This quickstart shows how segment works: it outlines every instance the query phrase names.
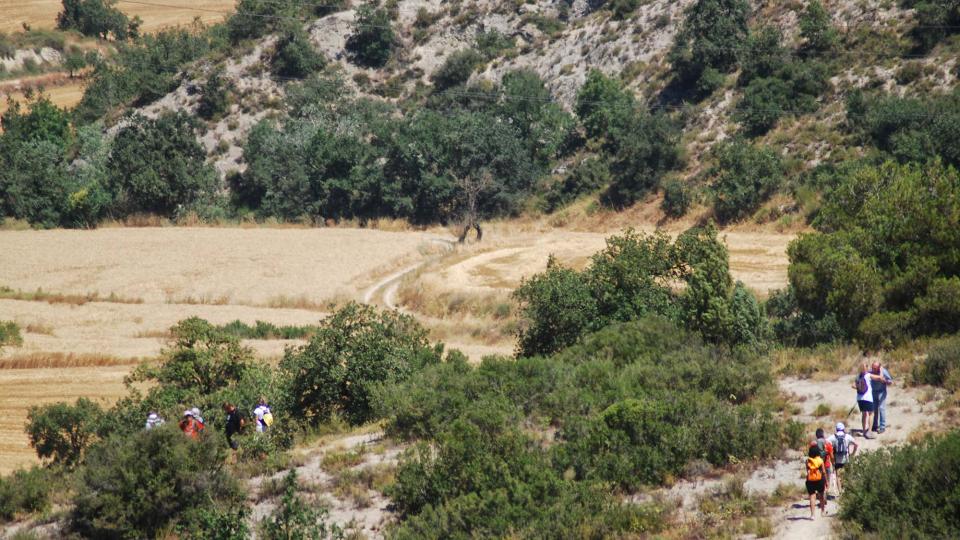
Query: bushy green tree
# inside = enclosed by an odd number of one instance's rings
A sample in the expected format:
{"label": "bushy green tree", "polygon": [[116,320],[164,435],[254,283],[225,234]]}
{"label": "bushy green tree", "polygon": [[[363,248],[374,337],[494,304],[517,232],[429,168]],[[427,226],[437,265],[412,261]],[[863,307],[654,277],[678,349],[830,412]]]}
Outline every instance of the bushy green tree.
{"label": "bushy green tree", "polygon": [[351,54],[355,62],[365,67],[381,67],[387,63],[391,56],[397,40],[391,23],[391,19],[388,11],[378,6],[376,1],[365,3],[357,8],[354,30],[347,40],[346,47]]}
{"label": "bushy green tree", "polygon": [[126,436],[114,436],[92,447],[88,453],[84,467],[79,471],[70,522],[73,529],[83,536],[106,538],[153,538],[165,531],[178,530],[187,533],[199,533],[204,525],[209,525],[208,513],[215,510],[235,508],[245,505],[244,494],[235,478],[223,467],[228,447],[212,433],[203,433],[197,441],[184,436],[174,424],[170,423],[150,430],[142,430]]}
{"label": "bushy green tree", "polygon": [[538,274],[529,280],[525,280],[513,295],[520,305],[521,317],[527,322],[518,333],[518,354],[522,356],[551,353],[576,343],[587,330],[597,327],[598,306],[588,283],[579,272],[561,266],[551,258],[544,273]]}
{"label": "bushy green tree", "polygon": [[63,8],[57,17],[57,28],[63,30],[76,30],[87,36],[93,36],[105,39],[111,36],[117,40],[126,40],[130,35],[137,36],[139,20],[130,21],[125,14],[116,8],[116,0],[62,0]]}
{"label": "bushy green tree", "polygon": [[28,412],[25,430],[30,444],[35,450],[40,459],[50,459],[52,463],[72,467],[82,462],[86,450],[96,439],[103,417],[103,411],[99,405],[86,398],[79,398],[74,406],[61,402],[53,404],[31,407]]}
{"label": "bushy green tree", "polygon": [[315,50],[307,34],[297,23],[286,28],[278,38],[274,54],[271,60],[272,71],[278,76],[292,78],[304,78],[324,67],[326,59],[320,53]]}
{"label": "bushy green tree", "polygon": [[137,115],[132,116],[116,136],[108,161],[110,190],[115,194],[115,205],[119,213],[151,212],[166,216],[210,202],[215,193],[217,181],[212,167],[205,163],[205,152],[194,134],[195,122],[183,113],[173,113],[150,119]]}
{"label": "bushy green tree", "polygon": [[315,425],[328,419],[334,414],[341,414],[353,424],[361,424],[374,418],[370,400],[371,393],[378,384],[403,381],[416,371],[439,361],[440,351],[428,344],[426,331],[411,317],[395,312],[380,312],[368,305],[349,304],[325,319],[307,345],[287,350],[280,366],[287,378],[292,402],[290,414]]}
{"label": "bushy green tree", "polygon": [[830,15],[820,0],[812,0],[799,18],[800,35],[805,41],[805,47],[818,54],[828,53],[837,48],[839,41],[839,35],[832,23]]}
{"label": "bushy green tree", "polygon": [[236,6],[236,10],[227,20],[226,24],[227,34],[231,42],[235,44],[243,40],[259,38],[270,33],[290,19],[298,16],[297,8],[303,6],[291,0],[239,0]]}
{"label": "bushy green tree", "polygon": [[955,33],[960,27],[960,8],[954,0],[901,0],[902,7],[915,9],[916,25],[911,34],[919,51],[928,51],[947,37]]}
{"label": "bushy green tree", "polygon": [[231,81],[225,79],[223,73],[219,70],[211,73],[202,89],[201,95],[197,109],[197,113],[200,117],[208,120],[215,119],[227,111],[229,95],[233,89],[233,85]]}
{"label": "bushy green tree", "polygon": [[744,0],[698,0],[686,10],[685,19],[668,56],[675,78],[675,85],[682,92],[699,99],[713,92],[722,81],[722,74],[732,72],[737,64],[737,52],[743,45],[748,34],[747,23],[750,12],[749,4]]}
{"label": "bushy green tree", "polygon": [[742,141],[734,141],[720,145],[715,151],[718,162],[710,172],[714,179],[711,187],[715,195],[714,208],[715,214],[719,221],[724,222],[734,221],[749,216],[782,185],[784,177],[784,169],[781,158],[773,150],[754,146]]}
{"label": "bushy green tree", "polygon": [[689,187],[679,180],[674,179],[666,181],[663,185],[663,192],[664,196],[661,204],[661,208],[669,217],[678,218],[686,214],[693,202],[693,197]]}

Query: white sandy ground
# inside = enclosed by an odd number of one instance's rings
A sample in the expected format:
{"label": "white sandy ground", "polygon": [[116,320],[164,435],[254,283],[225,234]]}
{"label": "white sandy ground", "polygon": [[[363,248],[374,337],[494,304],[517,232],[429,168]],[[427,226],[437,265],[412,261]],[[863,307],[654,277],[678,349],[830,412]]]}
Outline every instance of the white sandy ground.
{"label": "white sandy ground", "polygon": [[[869,452],[882,447],[903,444],[914,430],[922,429],[926,424],[938,424],[939,418],[936,401],[924,404],[922,397],[926,389],[891,386],[888,398],[887,409],[888,423],[886,431],[874,439],[866,440],[860,436],[860,412],[844,416],[855,403],[855,391],[851,388],[853,376],[826,382],[788,378],[779,381],[780,388],[793,398],[793,402],[803,409],[797,421],[808,422],[818,421],[828,435],[833,434],[836,421],[843,421],[860,446],[858,452]],[[775,538],[797,540],[838,537],[833,528],[837,522],[838,505],[835,484],[831,484],[826,517],[817,516],[813,521],[809,520],[809,504],[807,498],[798,498],[770,511],[770,517],[775,526]],[[771,495],[779,485],[802,486],[803,450],[789,451],[782,459],[756,469],[745,482],[745,488],[752,493]],[[695,516],[697,497],[719,487],[723,479],[707,479],[693,482],[682,480],[666,491],[667,497],[679,499],[686,514]],[[832,410],[844,410],[837,416],[814,418],[813,411],[821,403],[828,404]]]}

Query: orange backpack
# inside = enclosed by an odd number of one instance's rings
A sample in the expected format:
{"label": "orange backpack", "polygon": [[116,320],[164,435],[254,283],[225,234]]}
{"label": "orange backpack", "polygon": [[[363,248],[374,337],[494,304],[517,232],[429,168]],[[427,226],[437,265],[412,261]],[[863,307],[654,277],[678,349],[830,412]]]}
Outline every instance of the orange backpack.
{"label": "orange backpack", "polygon": [[818,458],[811,458],[807,457],[807,480],[815,482],[822,480],[822,475],[821,466],[823,461]]}

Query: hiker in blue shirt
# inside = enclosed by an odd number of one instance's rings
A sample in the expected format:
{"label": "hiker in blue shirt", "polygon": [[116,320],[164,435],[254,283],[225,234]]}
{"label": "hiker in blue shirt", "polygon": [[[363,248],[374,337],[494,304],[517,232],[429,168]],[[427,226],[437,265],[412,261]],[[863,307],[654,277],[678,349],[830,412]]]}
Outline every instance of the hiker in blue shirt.
{"label": "hiker in blue shirt", "polygon": [[887,386],[893,384],[892,377],[886,368],[881,366],[880,362],[873,362],[871,368],[872,374],[881,377],[871,381],[871,387],[875,411],[873,420],[872,429],[875,433],[884,433],[886,425],[886,412]]}

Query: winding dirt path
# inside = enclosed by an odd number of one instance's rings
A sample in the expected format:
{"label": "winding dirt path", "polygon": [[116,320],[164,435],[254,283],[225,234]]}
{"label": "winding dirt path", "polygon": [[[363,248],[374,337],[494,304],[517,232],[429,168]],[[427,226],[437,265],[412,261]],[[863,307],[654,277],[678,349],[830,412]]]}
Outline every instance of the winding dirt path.
{"label": "winding dirt path", "polygon": [[[382,305],[388,309],[393,310],[402,309],[395,304],[397,291],[403,278],[421,268],[430,262],[428,259],[405,267],[400,270],[389,275],[380,280],[366,290],[362,298],[362,302],[366,304],[374,304],[378,298],[382,301]],[[444,255],[450,253],[455,249],[456,243],[452,240],[437,238],[427,239],[427,243],[444,246]]]}

